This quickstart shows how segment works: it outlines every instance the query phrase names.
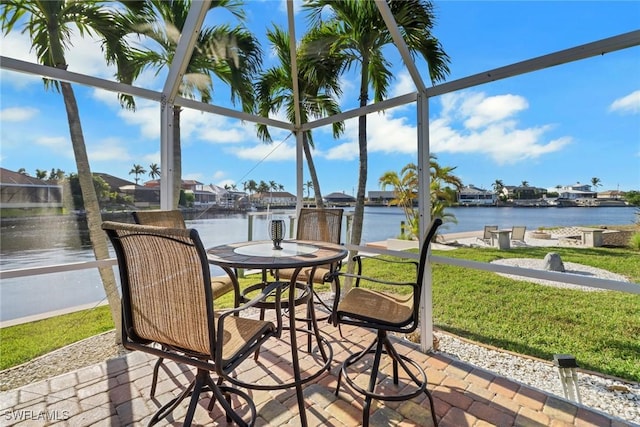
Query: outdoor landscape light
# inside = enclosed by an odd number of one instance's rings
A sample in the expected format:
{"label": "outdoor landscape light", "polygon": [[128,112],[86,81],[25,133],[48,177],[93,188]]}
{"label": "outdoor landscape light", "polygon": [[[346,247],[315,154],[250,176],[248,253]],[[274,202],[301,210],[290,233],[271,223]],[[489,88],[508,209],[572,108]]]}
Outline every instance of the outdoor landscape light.
{"label": "outdoor landscape light", "polygon": [[581,403],[576,372],[576,368],[578,367],[575,357],[569,354],[554,354],[554,365],[558,367],[559,371],[559,375],[565,396],[567,399]]}

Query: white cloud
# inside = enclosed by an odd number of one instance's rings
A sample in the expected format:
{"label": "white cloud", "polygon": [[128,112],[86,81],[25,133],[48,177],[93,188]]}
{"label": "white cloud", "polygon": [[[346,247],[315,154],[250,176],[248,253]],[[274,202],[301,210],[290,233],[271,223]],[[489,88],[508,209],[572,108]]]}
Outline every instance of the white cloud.
{"label": "white cloud", "polygon": [[119,139],[113,138],[106,138],[87,148],[88,154],[92,162],[130,161],[133,158],[128,150]]}
{"label": "white cloud", "polygon": [[522,97],[508,94],[506,95],[487,97],[482,93],[477,93],[462,101],[460,108],[461,114],[469,116],[464,125],[469,128],[480,128],[489,124],[494,123],[512,116],[518,112],[528,108],[528,102]]}
{"label": "white cloud", "polygon": [[35,140],[35,142],[37,145],[57,150],[69,149],[71,146],[68,138],[62,137],[40,137]]}
{"label": "white cloud", "polygon": [[[115,66],[107,66],[100,42],[85,33],[85,38],[81,37],[75,25],[71,24],[69,49],[65,53],[69,71],[114,80]],[[0,36],[0,55],[34,63],[39,63],[35,53],[32,49],[32,44],[28,32],[22,33],[20,27],[16,27],[12,33]],[[30,83],[42,82],[41,77],[20,73],[2,72],[3,84],[9,82],[20,88]]]}
{"label": "white cloud", "polygon": [[560,150],[573,141],[570,137],[561,137],[546,142],[544,136],[553,126],[547,125],[520,129],[513,115],[528,108],[528,102],[524,98],[514,95],[504,95],[489,97],[483,93],[461,92],[456,94],[444,95],[441,98],[443,108],[440,116],[431,121],[430,143],[432,152],[478,153],[487,155],[499,164],[515,163],[528,159],[536,158]]}
{"label": "white cloud", "polygon": [[155,163],[159,166],[161,162],[161,155],[159,151],[156,152],[147,154],[143,156],[144,161],[145,163],[150,165]]}
{"label": "white cloud", "polygon": [[397,75],[395,83],[391,89],[390,93],[390,97],[395,97],[405,95],[411,93],[418,92],[415,84],[409,73],[406,71],[402,71]]}
{"label": "white cloud", "polygon": [[221,180],[226,175],[224,171],[222,171],[218,170],[213,173],[212,178],[215,180]]}
{"label": "white cloud", "polygon": [[640,113],[640,90],[637,90],[628,95],[621,98],[615,100],[609,107],[609,111],[615,112],[635,114]]}
{"label": "white cloud", "polygon": [[197,181],[202,182],[202,177],[204,176],[200,173],[189,173],[191,174],[187,174],[182,178],[185,180],[193,180]]}
{"label": "white cloud", "polygon": [[338,160],[349,161],[358,159],[358,146],[357,141],[352,141],[340,144],[328,150],[325,157],[330,160]]}
{"label": "white cloud", "polygon": [[[430,148],[432,152],[476,153],[489,157],[499,164],[514,163],[539,157],[545,154],[559,151],[572,142],[571,137],[562,137],[545,141],[545,135],[554,128],[550,124],[527,128],[519,128],[519,123],[512,117],[529,107],[525,98],[515,95],[488,96],[484,93],[468,92],[460,92],[439,97],[443,109],[439,116],[430,118]],[[382,113],[368,115],[368,152],[413,154],[417,150],[417,128],[406,118],[403,106]],[[358,159],[357,118],[345,122],[345,133],[341,139],[343,142],[327,150],[324,154],[327,159],[348,161]]]}
{"label": "white cloud", "polygon": [[229,154],[233,154],[242,159],[254,161],[289,161],[295,159],[295,143],[291,144],[282,141],[281,143],[275,142],[273,144],[259,143],[257,145],[246,147],[235,146],[227,151]]}
{"label": "white cloud", "polygon": [[11,108],[7,108],[0,110],[0,121],[5,122],[20,122],[29,120],[35,117],[39,112],[38,108],[30,107],[13,107]]}
{"label": "white cloud", "polygon": [[[31,51],[31,43],[28,34],[15,30],[8,34],[0,33],[0,55],[32,63],[37,62],[35,52]],[[3,84],[10,84],[20,89],[33,84],[43,84],[40,76],[17,72],[2,70],[0,73],[0,78]]]}

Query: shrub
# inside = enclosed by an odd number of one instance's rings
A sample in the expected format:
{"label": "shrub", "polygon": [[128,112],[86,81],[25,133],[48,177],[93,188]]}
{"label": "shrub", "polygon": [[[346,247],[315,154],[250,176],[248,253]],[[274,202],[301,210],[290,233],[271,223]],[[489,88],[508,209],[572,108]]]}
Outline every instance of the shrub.
{"label": "shrub", "polygon": [[634,233],[630,238],[629,242],[629,246],[633,249],[639,251],[640,251],[640,233]]}

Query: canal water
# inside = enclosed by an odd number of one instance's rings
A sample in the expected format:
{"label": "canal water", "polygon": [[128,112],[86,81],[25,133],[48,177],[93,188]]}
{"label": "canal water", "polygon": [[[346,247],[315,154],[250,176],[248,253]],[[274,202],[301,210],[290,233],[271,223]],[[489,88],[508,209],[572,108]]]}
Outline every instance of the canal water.
{"label": "canal water", "polygon": [[[72,216],[65,218],[38,218],[25,221],[2,220],[0,236],[0,268],[4,270],[42,266],[92,260],[93,256],[86,230],[81,222]],[[76,306],[99,303],[106,299],[97,270],[78,271],[3,280],[0,284],[0,322]],[[464,207],[447,209],[457,218],[457,223],[446,223],[441,229],[442,234],[481,230],[485,224],[497,225],[501,228],[509,228],[514,225],[525,225],[529,231],[540,227],[618,225],[630,225],[637,221],[637,208],[628,207],[568,208],[527,208]],[[187,220],[187,226],[198,230],[205,246],[212,246],[225,243],[247,240],[249,236],[249,214],[245,213],[203,215]],[[366,207],[362,240],[364,244],[398,236],[404,215],[401,209],[393,207]],[[252,234],[253,240],[267,239],[267,216],[254,216]],[[280,211],[273,214],[287,219],[294,211]],[[212,274],[222,274],[213,269]],[[347,213],[353,210],[346,208]]]}

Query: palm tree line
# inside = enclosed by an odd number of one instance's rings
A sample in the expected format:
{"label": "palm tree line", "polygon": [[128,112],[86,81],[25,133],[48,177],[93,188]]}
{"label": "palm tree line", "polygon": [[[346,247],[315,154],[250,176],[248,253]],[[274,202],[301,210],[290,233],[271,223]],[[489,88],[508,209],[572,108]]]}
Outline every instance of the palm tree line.
{"label": "palm tree line", "polygon": [[[262,51],[256,37],[245,28],[242,1],[221,0],[211,3],[211,8],[219,7],[228,10],[238,21],[237,25],[203,26],[198,34],[194,49],[180,84],[179,95],[207,103],[213,100],[215,77],[231,88],[231,102],[240,102],[243,111],[267,116],[283,109],[291,122],[299,126],[309,120],[339,113],[337,98],[341,95],[340,77],[352,69],[360,70],[359,107],[385,99],[392,79],[390,65],[382,52],[393,40],[374,2],[317,0],[308,1],[303,7],[309,13],[311,30],[303,36],[297,50],[299,64],[297,76],[292,75],[288,47],[288,34],[275,26],[266,34],[281,63],[261,73]],[[71,24],[78,26],[81,36],[90,36],[101,40],[106,64],[116,64],[116,80],[130,85],[144,70],[151,69],[157,73],[171,65],[191,4],[188,0],[119,2],[124,7],[115,8],[102,1],[53,0],[45,2],[5,0],[0,16],[5,35],[23,23],[41,64],[64,69],[68,67],[66,56],[71,48]],[[86,213],[90,237],[96,260],[110,258],[106,237],[101,229],[102,220],[73,87],[67,82],[44,79],[45,88],[62,92]],[[449,72],[449,59],[439,42],[431,33],[435,17],[432,3],[424,0],[408,0],[387,3],[412,54],[418,54],[426,61],[431,83],[442,81]],[[359,174],[351,242],[357,245],[361,241],[367,174],[367,115],[358,118]],[[181,181],[180,106],[173,107],[174,207],[178,206]],[[306,186],[308,194],[312,188],[317,205],[322,206],[321,190],[311,153],[313,146],[312,132],[305,132],[301,137],[311,184]],[[112,268],[101,268],[100,273],[116,327],[120,327],[119,298]],[[135,109],[135,99],[127,95],[119,95],[122,108]],[[296,107],[291,81],[296,76],[300,87],[300,97]],[[267,127],[257,126],[258,136],[266,142],[272,142]],[[337,139],[344,129],[343,123],[334,123],[333,134]],[[147,171],[135,165],[131,172],[137,177]],[[301,115],[295,116],[297,106]]]}

